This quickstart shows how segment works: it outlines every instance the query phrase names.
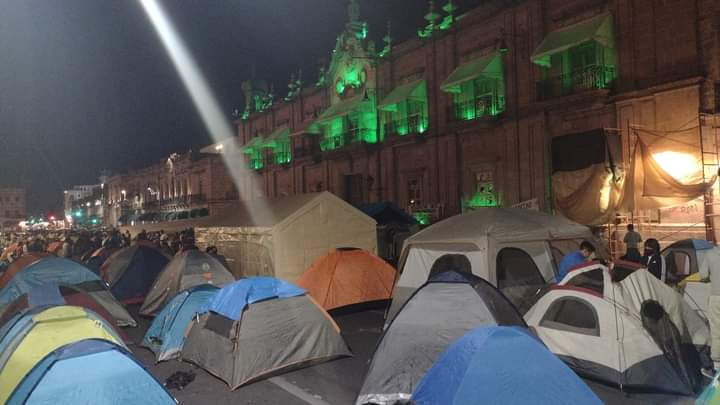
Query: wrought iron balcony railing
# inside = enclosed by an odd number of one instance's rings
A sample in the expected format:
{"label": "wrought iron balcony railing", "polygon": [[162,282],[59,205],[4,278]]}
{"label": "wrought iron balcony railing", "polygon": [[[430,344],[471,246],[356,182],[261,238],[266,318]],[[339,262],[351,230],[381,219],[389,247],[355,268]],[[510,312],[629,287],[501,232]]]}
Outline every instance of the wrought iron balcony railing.
{"label": "wrought iron balcony railing", "polygon": [[406,118],[389,121],[384,124],[384,130],[385,136],[402,136],[410,134],[420,134],[425,132],[428,127],[428,122],[427,117],[420,115],[413,115]]}
{"label": "wrought iron balcony railing", "polygon": [[611,87],[616,77],[616,69],[612,66],[606,66],[592,65],[581,69],[577,69],[571,72],[543,80],[536,83],[538,100],[541,101],[595,89],[607,89]]}
{"label": "wrought iron balcony railing", "polygon": [[504,96],[498,95],[496,96],[488,96],[478,97],[472,100],[461,102],[455,102],[450,108],[449,115],[453,121],[463,121],[472,120],[485,117],[491,117],[496,116],[505,110],[505,100]]}

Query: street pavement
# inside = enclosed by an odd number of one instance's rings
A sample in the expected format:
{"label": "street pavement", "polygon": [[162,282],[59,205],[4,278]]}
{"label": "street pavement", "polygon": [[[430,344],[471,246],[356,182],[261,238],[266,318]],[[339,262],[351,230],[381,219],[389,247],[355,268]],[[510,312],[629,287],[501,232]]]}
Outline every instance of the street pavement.
{"label": "street pavement", "polygon": [[[146,348],[135,345],[132,349],[136,356],[159,381],[163,382],[176,371],[193,371],[196,375],[195,380],[182,390],[169,390],[181,404],[229,404],[328,405],[352,405],[362,384],[363,378],[381,333],[383,318],[383,310],[368,310],[335,317],[354,356],[294,371],[241,387],[231,392],[225,383],[195,365],[177,360],[155,364],[153,353]],[[693,404],[695,399],[668,395],[648,394],[626,394],[615,388],[599,383],[585,380],[591,388],[606,404]],[[135,342],[140,342],[145,331],[149,326],[151,320],[137,316],[137,307],[129,308],[140,324],[137,328],[130,328],[126,330]]]}

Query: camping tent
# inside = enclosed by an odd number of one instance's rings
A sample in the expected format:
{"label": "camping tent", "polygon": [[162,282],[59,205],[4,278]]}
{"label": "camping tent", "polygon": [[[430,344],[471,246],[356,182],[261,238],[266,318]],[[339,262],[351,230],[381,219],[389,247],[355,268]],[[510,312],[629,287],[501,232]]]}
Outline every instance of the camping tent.
{"label": "camping tent", "polygon": [[156,356],[158,362],[180,357],[185,340],[185,333],[190,322],[195,315],[200,312],[200,308],[208,302],[219,291],[217,287],[207,284],[202,284],[183,291],[173,297],[163,308],[149,327],[142,341],[142,345],[150,349]]}
{"label": "camping tent", "polygon": [[489,325],[525,326],[524,320],[511,303],[494,287],[487,282],[471,274],[452,271],[444,271],[436,274],[410,297],[397,315],[386,328],[374,355],[355,404],[373,404],[386,405],[408,400],[422,377],[444,350],[455,340],[478,326]]}
{"label": "camping tent", "polygon": [[189,250],[176,256],[169,262],[155,281],[140,310],[141,315],[154,315],[171,299],[180,291],[185,290],[196,285],[209,284],[220,287],[234,281],[234,277],[221,263],[209,254],[196,250]]}
{"label": "camping tent", "polygon": [[108,258],[119,249],[116,248],[102,247],[94,251],[84,262],[85,265],[95,273],[99,274],[101,267]]}
{"label": "camping tent", "polygon": [[563,359],[579,374],[626,387],[677,393],[683,395],[693,394],[698,387],[701,366],[708,361],[706,353],[709,342],[709,330],[704,320],[687,305],[680,295],[643,269],[635,271],[620,281],[614,283],[608,269],[598,263],[571,270],[558,286],[551,287],[526,314],[526,320],[551,351]]}
{"label": "camping tent", "polygon": [[705,260],[706,254],[712,250],[718,251],[720,248],[716,247],[708,241],[699,239],[687,239],[678,241],[663,249],[662,254],[665,258],[668,274],[678,280],[682,279],[679,285],[684,294],[684,298],[697,310],[705,314],[710,293],[710,284],[701,282],[701,278],[698,273],[700,267]]}
{"label": "camping tent", "polygon": [[357,247],[376,253],[376,222],[354,207],[329,192],[296,195],[277,199],[260,199],[241,202],[239,206],[227,209],[205,225],[195,227],[195,234],[198,244],[204,246],[214,245],[227,257],[231,271],[236,278],[250,276],[272,276],[291,282],[296,282],[308,266],[320,256],[337,247]]}
{"label": "camping tent", "polygon": [[27,309],[36,307],[69,305],[86,308],[91,310],[100,316],[111,325],[115,326],[114,330],[124,341],[129,343],[130,339],[124,331],[117,326],[126,323],[115,319],[111,313],[106,310],[102,304],[92,296],[78,288],[74,286],[66,285],[44,284],[33,288],[27,293],[22,295],[5,307],[0,308],[0,327],[8,322],[11,318],[23,314]]}
{"label": "camping tent", "polygon": [[701,394],[697,399],[695,403],[697,405],[715,405],[720,404],[720,372],[717,372],[710,384],[708,384]]}
{"label": "camping tent", "polygon": [[131,246],[121,249],[110,256],[103,264],[100,271],[102,278],[110,285],[110,290],[117,299],[124,303],[138,303],[142,302],[157,277],[170,259],[165,254],[146,243],[137,243]]}
{"label": "camping tent", "polygon": [[502,327],[482,326],[468,333],[451,345],[433,365],[420,382],[412,397],[415,405],[434,405],[438,404],[455,405],[504,404],[518,404],[527,403],[567,405],[584,404],[603,404],[587,385],[541,343],[524,329],[513,327]]}
{"label": "camping tent", "polygon": [[4,288],[12,279],[17,273],[27,266],[43,258],[48,256],[50,254],[44,253],[34,252],[30,252],[23,255],[9,265],[6,271],[0,277],[0,289]]}
{"label": "camping tent", "polygon": [[0,403],[6,403],[9,396],[38,362],[57,349],[69,343],[87,339],[104,339],[123,346],[122,341],[102,318],[88,309],[72,306],[57,306],[48,308],[37,307],[31,310],[22,316],[14,318],[0,328]]}
{"label": "camping tent", "polygon": [[89,339],[68,344],[53,351],[35,365],[18,385],[10,396],[7,405],[35,404],[76,404],[83,403],[103,405],[138,404],[163,405],[175,405],[176,401],[154,377],[144,369],[128,350],[105,340]]}
{"label": "camping tent", "polygon": [[392,287],[396,273],[394,269],[383,260],[372,253],[359,249],[346,249],[336,249],[321,257],[312,264],[298,281],[298,285],[308,291],[311,296],[327,310],[360,303],[390,299],[392,292]]}
{"label": "camping tent", "polygon": [[182,351],[182,358],[198,365],[224,381],[233,389],[268,376],[345,356],[351,355],[332,318],[299,288],[276,279],[263,277],[256,277],[237,281],[224,287],[203,307],[209,311],[193,322]]}
{"label": "camping tent", "polygon": [[0,305],[4,305],[11,302],[34,287],[48,283],[79,285],[86,283],[100,282],[99,277],[80,264],[68,259],[54,257],[50,256],[34,262],[20,270],[0,291]]}
{"label": "camping tent", "polygon": [[449,253],[465,255],[470,260],[471,272],[497,286],[523,313],[527,308],[526,300],[545,284],[554,280],[556,276],[555,264],[566,254],[577,249],[583,239],[594,241],[590,229],[562,217],[524,209],[500,208],[485,208],[443,220],[417,233],[406,240],[398,267],[401,274],[393,292],[393,300],[389,318],[396,313],[413,291],[426,281],[437,259]]}

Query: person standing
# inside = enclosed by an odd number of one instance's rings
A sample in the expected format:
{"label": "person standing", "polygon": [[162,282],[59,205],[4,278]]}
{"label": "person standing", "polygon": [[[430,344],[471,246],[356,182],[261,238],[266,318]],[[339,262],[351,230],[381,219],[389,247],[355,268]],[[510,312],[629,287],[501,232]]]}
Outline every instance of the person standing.
{"label": "person standing", "polygon": [[626,253],[624,259],[625,260],[636,262],[640,262],[642,257],[638,248],[638,244],[643,241],[640,234],[634,230],[634,224],[627,224],[627,232],[624,237],[623,241],[626,246]]}
{"label": "person standing", "polygon": [[[708,298],[707,315],[710,327],[711,341],[711,356],[715,370],[720,369],[720,254],[717,247],[709,250],[705,254],[705,258],[700,266],[699,273],[703,280],[711,283],[710,294]],[[703,370],[703,374],[714,374],[714,370],[707,371]]]}
{"label": "person standing", "polygon": [[644,245],[644,254],[640,263],[651,273],[657,278],[664,283],[666,282],[667,274],[665,258],[661,255],[661,251],[659,241],[653,238],[649,238]]}
{"label": "person standing", "polygon": [[562,280],[570,269],[580,264],[591,261],[595,259],[595,248],[589,241],[583,241],[580,245],[580,250],[565,255],[558,266],[558,282]]}

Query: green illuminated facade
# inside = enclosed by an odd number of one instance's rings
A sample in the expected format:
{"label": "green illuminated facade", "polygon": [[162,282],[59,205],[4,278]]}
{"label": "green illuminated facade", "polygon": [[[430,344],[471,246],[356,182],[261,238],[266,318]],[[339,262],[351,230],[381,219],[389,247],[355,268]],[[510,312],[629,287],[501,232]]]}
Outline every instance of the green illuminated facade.
{"label": "green illuminated facade", "polygon": [[247,156],[249,167],[254,170],[258,170],[262,169],[265,165],[264,159],[263,142],[262,137],[257,136],[242,149],[243,153]]}
{"label": "green illuminated facade", "polygon": [[422,134],[426,132],[428,128],[428,113],[427,86],[425,80],[417,80],[396,87],[383,99],[379,106],[382,113],[382,121],[383,137],[391,135],[404,136],[410,134]]}

